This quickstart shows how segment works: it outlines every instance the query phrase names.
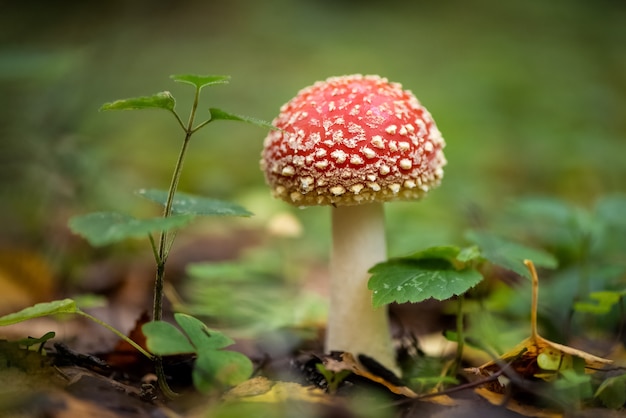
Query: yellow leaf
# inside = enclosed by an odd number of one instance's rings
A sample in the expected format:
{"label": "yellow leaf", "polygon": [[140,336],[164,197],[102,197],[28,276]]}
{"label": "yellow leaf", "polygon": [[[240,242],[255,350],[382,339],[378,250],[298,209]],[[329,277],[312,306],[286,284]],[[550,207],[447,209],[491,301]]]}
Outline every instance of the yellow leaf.
{"label": "yellow leaf", "polygon": [[297,383],[289,382],[275,382],[263,377],[256,377],[244,382],[227,392],[224,398],[227,401],[261,402],[270,403],[281,403],[291,401],[297,401],[315,403],[332,404],[332,397],[320,389],[312,386],[304,386]]}

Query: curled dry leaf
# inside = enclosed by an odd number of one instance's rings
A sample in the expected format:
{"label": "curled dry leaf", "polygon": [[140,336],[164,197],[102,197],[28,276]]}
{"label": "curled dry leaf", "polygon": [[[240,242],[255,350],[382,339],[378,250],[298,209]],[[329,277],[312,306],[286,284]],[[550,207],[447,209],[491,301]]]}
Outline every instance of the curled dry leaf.
{"label": "curled dry leaf", "polygon": [[[402,385],[397,382],[393,382],[398,378],[383,377],[371,371],[359,361],[349,352],[341,352],[337,357],[327,356],[323,358],[323,364],[326,369],[332,372],[337,373],[343,371],[349,371],[354,374],[379,384],[383,386],[393,393],[410,398],[418,398],[420,396],[407,386]],[[455,401],[446,395],[437,395],[423,399],[426,401],[447,406],[455,405]]]}
{"label": "curled dry leaf", "polygon": [[[466,369],[467,372],[487,377],[499,371],[501,364],[506,363],[522,378],[537,378],[550,381],[556,378],[559,371],[573,368],[575,358],[582,359],[584,364],[585,373],[592,373],[606,365],[611,364],[612,360],[598,357],[584,351],[550,341],[540,336],[537,330],[538,278],[534,265],[530,260],[524,260],[531,274],[532,280],[531,331],[531,335],[513,348],[499,357],[499,359],[490,361],[477,368]],[[497,382],[485,387],[478,388],[476,392],[492,403],[501,404],[505,387]],[[559,416],[546,411],[545,415],[536,415],[536,410],[528,416]],[[515,411],[515,402],[508,402],[506,407]],[[525,415],[524,411],[516,411]]]}
{"label": "curled dry leaf", "polygon": [[[549,341],[538,334],[537,327],[538,283],[538,277],[533,263],[525,259],[525,264],[529,269],[532,279],[531,332],[531,336],[523,341],[500,357],[500,361],[509,363],[521,376],[526,377],[534,376],[549,379],[548,375],[572,365],[572,357],[576,357],[585,361],[585,372],[591,373],[607,364],[611,364],[612,360],[602,358],[574,348]],[[475,369],[470,370],[484,375],[488,375],[499,368],[495,361],[490,361]]]}

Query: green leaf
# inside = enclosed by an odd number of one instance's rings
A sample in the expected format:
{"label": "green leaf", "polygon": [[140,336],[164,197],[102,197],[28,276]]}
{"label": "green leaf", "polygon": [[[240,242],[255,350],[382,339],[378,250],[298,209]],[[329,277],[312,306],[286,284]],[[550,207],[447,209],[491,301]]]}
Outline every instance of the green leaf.
{"label": "green leaf", "polygon": [[189,223],[194,219],[194,215],[187,215],[171,216],[167,218],[153,218],[140,220],[128,215],[116,212],[98,212],[85,215],[77,216],[70,219],[69,224],[70,229],[75,233],[84,237],[92,246],[101,246],[121,241],[128,238],[139,238],[144,237],[153,232],[160,232],[175,228],[179,228]]}
{"label": "green leaf", "polygon": [[271,129],[278,129],[270,123],[259,119],[229,113],[217,108],[210,108],[209,110],[211,117],[210,121],[219,120],[225,120],[238,121],[252,124],[258,126]]}
{"label": "green leaf", "polygon": [[37,304],[33,306],[24,309],[18,312],[13,313],[0,317],[0,326],[10,325],[34,318],[58,314],[69,313],[76,313],[78,309],[73,299],[64,299],[55,301]]}
{"label": "green leaf", "polygon": [[626,295],[626,291],[616,292],[618,291],[598,291],[590,293],[589,297],[595,302],[575,302],[574,309],[579,312],[583,312],[601,315],[609,313],[614,306],[619,303],[622,298]]}
{"label": "green leaf", "polygon": [[626,403],[626,374],[622,374],[622,375],[611,377],[607,379],[599,386],[594,395],[595,398],[599,398],[606,407],[612,409],[618,409],[623,407]]}
{"label": "green leaf", "polygon": [[[180,215],[223,216],[233,216],[248,217],[253,214],[244,208],[236,204],[224,201],[179,192],[175,195],[171,212]],[[147,199],[165,206],[166,205],[168,192],[164,190],[152,189],[144,189],[137,191],[137,194]]]}
{"label": "green leaf", "polygon": [[214,387],[216,382],[228,386],[234,386],[248,379],[252,373],[253,369],[252,363],[248,357],[238,352],[222,350],[199,353],[192,374],[194,385],[200,392],[206,393]]}
{"label": "green leaf", "polygon": [[171,111],[174,109],[176,103],[174,97],[167,91],[163,91],[150,96],[137,97],[119,100],[103,104],[100,109],[101,111],[114,110],[136,110],[154,108],[159,108]]}
{"label": "green leaf", "polygon": [[29,337],[16,341],[17,343],[26,347],[30,347],[37,344],[43,344],[49,340],[55,337],[56,333],[52,331],[50,331],[43,335],[42,337],[38,338]]}
{"label": "green leaf", "polygon": [[536,266],[548,268],[556,268],[558,264],[557,259],[552,255],[542,250],[536,249],[512,242],[506,240],[485,232],[473,231],[468,231],[466,238],[480,248],[483,257],[492,263],[517,273],[527,278],[531,278],[527,268],[523,262],[527,259],[532,261]]}
{"label": "green leaf", "polygon": [[444,300],[463,293],[480,282],[483,277],[479,272],[473,269],[456,270],[450,267],[438,268],[434,266],[405,258],[392,260],[375,265],[370,271],[372,275],[368,283],[368,288],[373,291],[373,305],[377,307],[394,302],[402,303],[407,302],[415,303],[431,298],[439,300]]}
{"label": "green leaf", "polygon": [[192,344],[196,347],[196,351],[199,353],[212,350],[217,350],[234,344],[233,340],[224,334],[218,331],[209,329],[203,322],[189,315],[177,313],[174,316],[176,321],[190,339]]}
{"label": "green leaf", "polygon": [[230,76],[220,75],[207,75],[183,74],[177,75],[171,75],[170,78],[177,82],[180,82],[193,85],[199,90],[206,86],[220,84],[225,84],[229,83]]}
{"label": "green leaf", "polygon": [[146,344],[149,351],[157,355],[171,355],[197,352],[194,347],[183,333],[172,324],[162,321],[153,321],[147,323],[142,326],[142,330],[147,339]]}

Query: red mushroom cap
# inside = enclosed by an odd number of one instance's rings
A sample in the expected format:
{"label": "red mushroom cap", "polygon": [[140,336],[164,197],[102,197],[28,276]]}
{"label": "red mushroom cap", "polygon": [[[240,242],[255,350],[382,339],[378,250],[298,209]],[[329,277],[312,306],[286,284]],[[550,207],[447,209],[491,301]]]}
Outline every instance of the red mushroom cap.
{"label": "red mushroom cap", "polygon": [[403,90],[401,85],[377,76],[350,75],[330,78],[302,90],[290,101],[282,106],[280,113],[273,123],[279,130],[272,130],[265,139],[261,163],[268,184],[272,187],[274,195],[298,206],[317,205],[352,205],[375,201],[407,200],[420,198],[429,190],[440,183],[446,161],[442,151],[445,143],[430,114],[409,90]]}

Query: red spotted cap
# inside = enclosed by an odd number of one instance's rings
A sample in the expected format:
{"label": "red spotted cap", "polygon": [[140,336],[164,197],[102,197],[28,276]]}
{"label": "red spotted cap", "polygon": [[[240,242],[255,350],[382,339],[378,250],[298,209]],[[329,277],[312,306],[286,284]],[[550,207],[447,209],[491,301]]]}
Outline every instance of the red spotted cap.
{"label": "red spotted cap", "polygon": [[301,90],[293,99],[281,107],[280,113],[273,123],[279,130],[272,130],[265,139],[261,162],[267,183],[271,186],[274,196],[298,206],[323,205],[353,205],[376,201],[408,200],[421,198],[432,188],[438,186],[443,176],[443,168],[446,162],[443,152],[445,142],[430,114],[410,91],[402,89],[401,85],[375,75],[351,75],[339,77],[332,77]]}

